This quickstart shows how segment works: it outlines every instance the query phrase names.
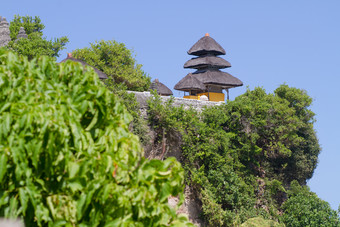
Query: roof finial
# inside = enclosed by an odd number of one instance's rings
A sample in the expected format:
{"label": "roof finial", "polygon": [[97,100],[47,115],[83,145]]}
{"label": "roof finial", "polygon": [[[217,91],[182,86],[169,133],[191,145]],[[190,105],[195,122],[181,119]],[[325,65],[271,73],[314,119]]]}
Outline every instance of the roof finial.
{"label": "roof finial", "polygon": [[210,36],[209,33],[206,33],[205,36]]}

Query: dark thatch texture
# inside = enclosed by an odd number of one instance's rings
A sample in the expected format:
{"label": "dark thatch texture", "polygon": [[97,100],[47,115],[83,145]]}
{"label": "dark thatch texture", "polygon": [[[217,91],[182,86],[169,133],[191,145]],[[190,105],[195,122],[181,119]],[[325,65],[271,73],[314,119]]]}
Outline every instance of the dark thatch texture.
{"label": "dark thatch texture", "polygon": [[92,67],[97,74],[98,74],[100,80],[101,79],[106,79],[108,78],[106,74],[94,67],[81,60],[74,58],[70,56],[68,56],[68,57],[60,62],[61,63],[68,61],[68,60],[81,63],[84,66],[88,66]]}
{"label": "dark thatch texture", "polygon": [[188,68],[201,69],[211,67],[217,68],[219,69],[231,67],[231,64],[227,61],[222,58],[214,56],[208,56],[204,57],[201,57],[193,58],[189,60],[184,64],[184,68]]}
{"label": "dark thatch texture", "polygon": [[192,73],[190,73],[187,75],[175,85],[174,89],[184,91],[190,91],[195,90],[200,91],[204,91],[206,90],[206,86],[199,80],[194,76],[193,77]]}
{"label": "dark thatch texture", "polygon": [[20,27],[20,29],[16,38],[18,39],[23,38],[27,38],[28,36],[25,31],[23,27]]}
{"label": "dark thatch texture", "polygon": [[159,79],[155,79],[152,83],[150,87],[151,90],[157,90],[157,93],[162,96],[168,96],[173,95],[173,93],[167,86],[162,83],[157,80]]}
{"label": "dark thatch texture", "polygon": [[243,82],[237,78],[229,74],[230,73],[223,72],[219,70],[214,70],[209,69],[205,70],[199,70],[193,73],[193,76],[200,81],[206,85],[210,84],[215,85],[219,85],[224,89],[226,89],[241,86],[243,85]]}
{"label": "dark thatch texture", "polygon": [[194,55],[199,56],[208,54],[217,55],[225,55],[226,53],[224,49],[212,38],[209,36],[205,36],[203,37],[193,45],[187,53],[190,55]]}

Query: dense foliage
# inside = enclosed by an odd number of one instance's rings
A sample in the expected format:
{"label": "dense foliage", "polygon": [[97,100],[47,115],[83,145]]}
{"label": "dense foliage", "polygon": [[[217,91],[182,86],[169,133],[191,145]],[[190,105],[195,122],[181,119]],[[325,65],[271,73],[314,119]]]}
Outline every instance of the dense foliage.
{"label": "dense foliage", "polygon": [[126,86],[128,90],[141,91],[145,91],[149,89],[151,82],[150,77],[141,69],[142,65],[141,64],[137,64],[135,59],[132,55],[132,51],[126,48],[126,47],[123,43],[119,43],[113,40],[111,41],[102,41],[91,43],[91,47],[89,48],[78,49],[72,52],[73,56],[78,59],[80,59],[97,68],[110,77],[106,82],[110,86],[116,86],[116,84],[122,84]]}
{"label": "dense foliage", "polygon": [[[39,17],[32,18],[31,16],[18,16],[16,15],[10,23],[10,31],[11,41],[8,46],[12,50],[20,54],[24,55],[28,57],[28,59],[32,59],[35,57],[43,55],[53,57],[58,57],[60,51],[64,49],[69,39],[66,37],[57,38],[53,40],[47,40],[43,35],[43,30],[45,27],[41,22]],[[28,37],[19,39],[16,38],[21,27],[23,27]]]}
{"label": "dense foliage", "polygon": [[288,226],[294,227],[307,226],[333,227],[340,226],[340,221],[337,212],[331,209],[330,205],[326,202],[317,197],[315,193],[311,192],[307,186],[301,187],[296,181],[292,181],[291,188],[288,192],[289,197],[282,207],[284,211],[283,216],[283,222]]}
{"label": "dense foliage", "polygon": [[283,224],[279,224],[279,223],[272,220],[266,220],[261,217],[254,217],[256,218],[251,218],[249,219],[241,225],[239,226],[242,227],[285,227],[285,225]]}
{"label": "dense foliage", "polygon": [[[202,213],[206,222],[210,225],[223,226],[236,226],[253,217],[259,216],[281,222],[282,204],[286,199],[286,191],[289,187],[291,181],[295,180],[304,185],[307,179],[311,178],[315,169],[320,148],[313,125],[314,121],[314,113],[309,109],[312,99],[302,90],[282,85],[272,94],[268,94],[261,88],[257,88],[252,91],[248,91],[227,104],[208,108],[199,113],[192,109],[186,110],[182,107],[173,107],[170,102],[163,104],[157,95],[149,104],[149,123],[158,135],[158,138],[167,137],[180,137],[183,155],[182,163],[186,171],[186,183],[195,190],[202,203]],[[167,133],[162,133],[163,129]]]}
{"label": "dense foliage", "polygon": [[179,226],[187,224],[186,218],[180,217],[167,204],[168,196],[178,196],[183,190],[183,171],[179,163],[172,158],[163,161],[157,160],[148,161],[143,156],[137,137],[128,131],[128,126],[131,116],[111,92],[102,85],[94,71],[89,67],[85,70],[80,64],[72,62],[57,64],[46,56],[30,61],[25,57],[0,50],[0,217],[11,218],[22,218],[27,227],[32,226]]}

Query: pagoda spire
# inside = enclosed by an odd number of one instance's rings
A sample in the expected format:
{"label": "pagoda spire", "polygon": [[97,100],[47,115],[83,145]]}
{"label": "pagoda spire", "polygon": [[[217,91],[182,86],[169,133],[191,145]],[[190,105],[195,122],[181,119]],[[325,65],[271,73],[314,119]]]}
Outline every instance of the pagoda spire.
{"label": "pagoda spire", "polygon": [[[224,94],[221,90],[226,89],[229,98],[229,88],[237,87],[243,85],[242,81],[226,72],[220,71],[220,69],[231,67],[231,64],[227,61],[217,55],[225,55],[226,53],[222,46],[215,41],[207,32],[204,37],[199,40],[189,49],[188,54],[196,56],[185,63],[183,68],[192,68],[197,70],[192,73],[190,73],[175,85],[175,89],[190,92],[190,96],[185,96],[184,98],[188,97],[191,99],[199,98],[200,94],[208,95],[210,101],[224,101]],[[202,89],[202,84],[204,85],[204,89]],[[192,83],[191,87],[188,85]]]}
{"label": "pagoda spire", "polygon": [[7,21],[5,17],[1,17],[3,18],[0,18],[0,47],[7,46],[8,44],[11,40],[10,36],[9,23]]}

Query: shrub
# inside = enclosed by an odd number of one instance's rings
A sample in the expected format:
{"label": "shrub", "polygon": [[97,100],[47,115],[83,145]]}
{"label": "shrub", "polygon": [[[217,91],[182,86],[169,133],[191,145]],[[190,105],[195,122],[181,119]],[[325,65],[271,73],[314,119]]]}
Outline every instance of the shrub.
{"label": "shrub", "polygon": [[171,226],[179,224],[188,224],[186,218],[180,217],[167,204],[167,197],[181,194],[183,187],[183,171],[179,163],[172,158],[164,161],[154,160],[149,161],[144,158],[137,137],[128,131],[128,125],[131,119],[125,108],[101,83],[92,69],[88,68],[84,70],[78,63],[68,62],[59,65],[47,57],[43,57],[29,61],[24,57],[0,50],[0,217],[11,218],[22,218],[27,226],[130,226]]}
{"label": "shrub", "polygon": [[287,226],[297,227],[304,226],[329,226],[333,227],[340,226],[340,221],[337,212],[331,209],[330,205],[325,201],[321,200],[315,193],[311,192],[307,186],[301,187],[297,181],[292,181],[291,188],[288,192],[289,196],[288,200],[284,203],[282,207],[284,211],[283,215],[282,220]]}

